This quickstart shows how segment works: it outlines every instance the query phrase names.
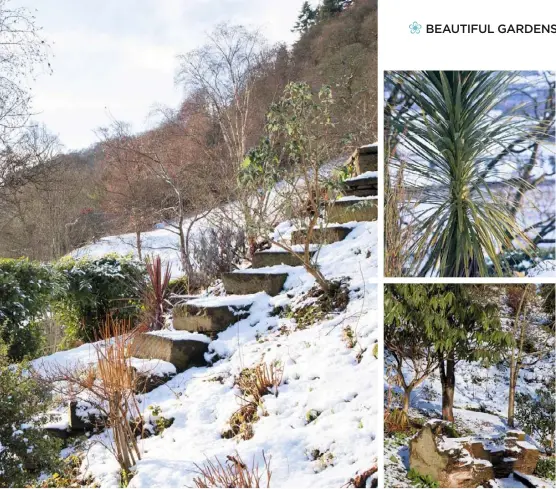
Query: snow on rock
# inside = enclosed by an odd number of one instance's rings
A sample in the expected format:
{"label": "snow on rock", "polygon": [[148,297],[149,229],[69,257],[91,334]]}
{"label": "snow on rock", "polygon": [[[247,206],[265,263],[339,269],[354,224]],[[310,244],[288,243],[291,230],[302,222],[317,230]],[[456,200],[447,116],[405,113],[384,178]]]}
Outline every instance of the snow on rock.
{"label": "snow on rock", "polygon": [[86,367],[97,363],[97,358],[96,347],[100,342],[98,343],[89,343],[70,350],[62,351],[43,357],[37,359],[31,362],[31,366],[38,371],[51,371],[59,367],[72,367],[79,366]]}
{"label": "snow on rock", "polygon": [[145,359],[131,358],[130,362],[132,367],[135,368],[138,373],[142,373],[147,374],[150,376],[163,377],[176,374],[176,367],[169,362],[161,360],[155,359]]}
{"label": "snow on rock", "polygon": [[360,175],[346,179],[344,182],[347,183],[370,178],[378,178],[378,171],[368,171],[366,172],[360,174]]}
{"label": "snow on rock", "polygon": [[211,296],[201,297],[187,301],[187,304],[199,307],[204,307],[206,308],[224,306],[235,306],[237,307],[248,306],[262,297],[269,297],[263,292],[247,295],[237,295],[215,296]]}
{"label": "snow on rock", "polygon": [[357,201],[361,201],[370,200],[368,201],[377,200],[379,196],[368,196],[364,197],[352,196],[345,196],[336,200],[336,202]]}
{"label": "snow on rock", "polygon": [[167,338],[173,340],[189,340],[202,342],[207,344],[211,341],[209,337],[203,334],[199,333],[194,333],[186,331],[166,330],[162,330],[158,331],[153,331],[146,334]]}

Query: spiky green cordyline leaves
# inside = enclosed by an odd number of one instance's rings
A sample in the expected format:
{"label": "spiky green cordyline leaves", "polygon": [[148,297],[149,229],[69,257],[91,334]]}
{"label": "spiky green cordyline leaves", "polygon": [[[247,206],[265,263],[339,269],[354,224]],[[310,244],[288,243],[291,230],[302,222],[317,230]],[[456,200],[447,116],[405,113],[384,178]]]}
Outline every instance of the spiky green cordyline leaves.
{"label": "spiky green cordyline leaves", "polygon": [[[499,255],[500,251],[513,248],[514,239],[518,238],[530,245],[507,204],[499,195],[491,191],[486,179],[495,175],[496,169],[485,172],[487,161],[523,133],[524,119],[511,114],[493,115],[493,111],[509,94],[508,88],[514,76],[511,72],[448,72],[431,71],[427,72],[398,72],[391,75],[395,83],[400,83],[403,91],[415,101],[415,106],[395,122],[400,133],[404,149],[408,156],[404,161],[405,170],[416,189],[418,208],[418,223],[414,226],[415,238],[408,251],[414,259],[411,272],[420,275],[437,274],[441,276],[488,276],[488,258],[492,263],[497,276],[504,274]],[[514,191],[519,191],[520,180],[514,179],[507,184]]]}

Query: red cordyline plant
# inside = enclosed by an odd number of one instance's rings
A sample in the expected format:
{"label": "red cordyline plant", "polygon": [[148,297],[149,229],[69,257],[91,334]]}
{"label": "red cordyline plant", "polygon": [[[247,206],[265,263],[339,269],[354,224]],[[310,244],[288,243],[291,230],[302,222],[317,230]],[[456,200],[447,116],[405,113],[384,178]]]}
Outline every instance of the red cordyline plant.
{"label": "red cordyline plant", "polygon": [[163,264],[161,257],[158,255],[155,257],[148,258],[146,265],[148,276],[148,281],[145,293],[145,304],[149,318],[149,325],[151,329],[156,330],[162,329],[164,325],[164,312],[169,292],[169,284],[171,277],[171,267],[170,263]]}

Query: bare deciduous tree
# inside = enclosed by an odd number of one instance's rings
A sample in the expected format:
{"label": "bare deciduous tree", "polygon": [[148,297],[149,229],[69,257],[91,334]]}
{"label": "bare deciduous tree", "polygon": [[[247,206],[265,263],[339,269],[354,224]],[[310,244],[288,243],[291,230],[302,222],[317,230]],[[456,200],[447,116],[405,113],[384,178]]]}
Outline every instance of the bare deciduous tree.
{"label": "bare deciduous tree", "polygon": [[266,43],[259,31],[250,31],[244,27],[225,24],[220,24],[208,36],[208,43],[201,47],[179,57],[180,65],[176,78],[190,93],[198,92],[204,95],[214,116],[217,121],[228,152],[228,157],[239,167],[247,149],[246,145],[253,101],[252,92],[257,80],[257,74],[263,63],[267,49]]}
{"label": "bare deciduous tree", "polygon": [[0,188],[13,183],[12,176],[17,173],[17,182],[32,177],[26,170],[32,167],[33,160],[25,157],[21,157],[29,138],[29,133],[26,129],[32,110],[28,81],[34,77],[40,66],[47,65],[48,46],[40,34],[40,28],[36,25],[34,16],[28,9],[20,7],[11,7],[9,0],[0,0]]}

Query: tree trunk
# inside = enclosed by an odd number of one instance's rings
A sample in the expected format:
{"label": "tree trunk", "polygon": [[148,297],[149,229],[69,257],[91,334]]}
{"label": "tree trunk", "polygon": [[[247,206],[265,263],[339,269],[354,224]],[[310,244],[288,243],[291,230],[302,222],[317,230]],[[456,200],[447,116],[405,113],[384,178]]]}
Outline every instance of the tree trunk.
{"label": "tree trunk", "polygon": [[180,210],[180,215],[178,223],[179,247],[180,255],[180,259],[183,269],[186,274],[189,273],[189,257],[187,253],[186,247],[186,243],[185,234],[183,228],[183,223],[184,219]]}
{"label": "tree trunk", "polygon": [[136,230],[136,244],[138,256],[139,260],[141,261],[143,260],[142,253],[141,232],[140,230]]}
{"label": "tree trunk", "polygon": [[410,398],[412,390],[412,388],[408,387],[404,389],[403,404],[402,411],[407,414],[410,406]]}
{"label": "tree trunk", "polygon": [[515,425],[514,414],[515,406],[515,402],[516,376],[516,370],[514,362],[512,360],[510,367],[510,380],[509,387],[508,410],[508,416],[507,414],[508,422],[508,426],[514,429]]}
{"label": "tree trunk", "polygon": [[454,352],[450,350],[445,357],[440,353],[440,373],[442,388],[442,419],[446,421],[454,422],[453,408],[455,385],[455,363]]}
{"label": "tree trunk", "polygon": [[520,320],[520,316],[524,311],[526,297],[528,290],[529,284],[525,286],[517,311],[513,331],[514,339],[518,330],[520,330],[520,342],[519,340],[517,355],[513,345],[512,347],[510,359],[510,370],[508,408],[508,426],[515,427],[515,394],[519,372],[522,365],[522,358],[526,333],[526,319]]}

